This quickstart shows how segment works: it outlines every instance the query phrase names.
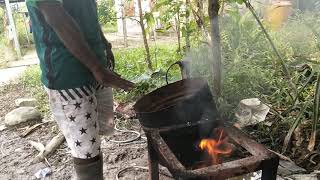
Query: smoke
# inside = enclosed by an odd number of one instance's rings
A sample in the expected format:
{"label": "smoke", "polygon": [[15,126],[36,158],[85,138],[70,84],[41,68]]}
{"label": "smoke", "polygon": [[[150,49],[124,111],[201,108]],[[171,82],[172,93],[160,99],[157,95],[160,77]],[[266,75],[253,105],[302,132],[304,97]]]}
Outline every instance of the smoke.
{"label": "smoke", "polygon": [[[225,113],[230,115],[241,100],[248,98],[258,98],[262,96],[269,96],[278,88],[286,88],[288,83],[279,76],[275,77],[282,70],[274,63],[278,61],[269,43],[266,39],[260,28],[248,10],[241,12],[241,8],[228,6],[227,8],[229,12],[220,17],[220,21],[222,56],[222,73],[223,87],[222,96],[224,101],[219,103]],[[319,19],[316,15],[317,11],[312,11],[308,10],[304,11],[293,9],[291,14],[288,14],[288,18],[283,18],[279,28],[274,30],[268,26],[268,22],[264,20],[264,24],[267,28],[270,35],[281,55],[285,59],[287,64],[299,64],[304,63],[299,57],[315,60],[320,60],[316,55],[319,50],[317,47],[317,38],[313,31],[320,33],[320,26]],[[212,70],[213,66],[212,57],[212,47],[204,43],[190,50],[183,60],[191,61],[191,73],[192,77],[202,77],[208,79],[212,90],[212,81],[213,77]],[[258,12],[262,12],[269,7],[271,1],[264,1],[260,0],[253,3],[255,8],[259,9]],[[259,15],[261,19],[265,18],[263,13]],[[315,5],[320,4],[320,1],[316,1]],[[292,9],[296,6],[293,4]]]}
{"label": "smoke", "polygon": [[189,51],[183,59],[183,61],[189,61],[190,63],[190,72],[192,77],[202,77],[208,79],[212,78],[213,77],[212,72],[212,51],[209,46],[210,45],[204,44],[202,45],[201,45],[197,48],[196,49],[194,48]]}

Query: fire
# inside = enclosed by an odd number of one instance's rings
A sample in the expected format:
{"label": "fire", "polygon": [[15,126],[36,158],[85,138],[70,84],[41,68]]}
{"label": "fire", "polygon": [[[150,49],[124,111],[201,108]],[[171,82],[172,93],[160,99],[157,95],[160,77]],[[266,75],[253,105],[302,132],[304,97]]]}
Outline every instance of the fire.
{"label": "fire", "polygon": [[202,139],[200,143],[199,144],[200,149],[207,152],[210,155],[212,162],[214,165],[222,163],[220,159],[220,156],[223,155],[227,155],[231,154],[232,151],[232,147],[230,143],[228,143],[228,140],[227,136],[225,136],[223,129],[217,129],[217,131],[219,135],[217,140],[215,139]]}

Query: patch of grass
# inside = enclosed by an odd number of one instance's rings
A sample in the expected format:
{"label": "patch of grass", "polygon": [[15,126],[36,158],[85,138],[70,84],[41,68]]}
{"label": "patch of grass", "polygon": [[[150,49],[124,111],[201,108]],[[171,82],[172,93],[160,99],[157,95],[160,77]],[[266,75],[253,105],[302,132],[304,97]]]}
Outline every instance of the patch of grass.
{"label": "patch of grass", "polygon": [[[118,49],[113,51],[116,59],[116,72],[120,74],[123,77],[136,83],[137,88],[132,91],[128,93],[121,91],[115,91],[115,99],[122,102],[125,101],[132,101],[136,100],[143,95],[148,93],[157,88],[165,85],[165,73],[167,69],[172,64],[182,58],[176,51],[177,45],[161,44],[157,46],[151,46],[150,51],[152,56],[152,60],[155,72],[150,72],[148,69],[145,61],[144,48]],[[178,80],[179,76],[179,71],[176,67],[169,74],[170,82]]]}
{"label": "patch of grass", "polygon": [[37,101],[37,107],[42,113],[47,114],[50,112],[49,106],[48,103],[47,94],[44,89],[40,79],[41,72],[39,66],[32,66],[28,68],[23,75],[20,80],[21,82],[24,86]]}
{"label": "patch of grass", "polygon": [[105,33],[113,33],[118,32],[118,30],[117,23],[113,22],[112,23],[108,23],[102,26],[102,31]]}

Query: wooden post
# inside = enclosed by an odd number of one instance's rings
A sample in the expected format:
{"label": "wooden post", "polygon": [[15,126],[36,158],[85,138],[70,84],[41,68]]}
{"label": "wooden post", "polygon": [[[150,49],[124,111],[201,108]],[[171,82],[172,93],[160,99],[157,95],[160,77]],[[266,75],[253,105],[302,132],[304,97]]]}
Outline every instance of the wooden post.
{"label": "wooden post", "polygon": [[212,55],[213,65],[213,78],[214,94],[217,98],[221,95],[222,77],[222,71],[221,54],[220,37],[219,22],[218,15],[220,7],[219,0],[209,0],[208,13],[209,13],[211,28],[211,44],[213,56]]}
{"label": "wooden post", "polygon": [[15,26],[13,17],[11,9],[9,0],[5,0],[6,10],[7,10],[7,14],[9,21],[9,28],[10,26],[9,30],[12,31],[13,35],[13,37],[15,49],[17,53],[19,59],[21,58],[21,54],[20,45],[18,39],[17,32]]}

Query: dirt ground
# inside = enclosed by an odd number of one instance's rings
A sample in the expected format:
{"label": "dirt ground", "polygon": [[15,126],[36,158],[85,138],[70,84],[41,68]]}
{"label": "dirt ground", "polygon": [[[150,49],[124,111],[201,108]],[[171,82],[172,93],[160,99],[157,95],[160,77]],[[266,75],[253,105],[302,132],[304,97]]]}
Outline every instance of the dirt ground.
{"label": "dirt ground", "polygon": [[[30,140],[47,144],[59,131],[54,121],[52,121],[43,125],[35,130],[33,133],[24,138],[20,137],[26,128],[40,122],[31,122],[28,124],[19,125],[18,127],[11,128],[0,131],[0,148],[1,152],[0,156],[0,180],[32,180],[37,178],[33,175],[41,169],[48,167],[52,170],[52,174],[46,179],[59,180],[66,180],[71,178],[72,174],[72,161],[69,149],[65,143],[60,146],[57,151],[48,158],[48,162],[32,163],[32,161],[39,152],[27,142]],[[131,139],[135,135],[130,133],[115,132],[114,136],[108,137],[102,137],[102,150],[104,157],[104,174],[106,180],[115,180],[118,172],[126,167],[135,166],[147,167],[147,145],[145,139],[139,139],[130,144],[122,144],[110,142],[109,139],[118,140]],[[26,96],[29,93],[19,85],[12,85],[4,91],[1,91],[0,104],[0,127],[3,123],[4,117],[6,113],[15,108],[14,101],[17,98]],[[143,180],[147,179],[147,170],[141,169],[130,168],[121,173],[120,180]],[[128,122],[120,123],[122,124],[126,123],[130,124],[130,129],[133,130],[141,131],[137,120],[127,120]],[[161,179],[165,180],[172,179],[162,175]]]}

